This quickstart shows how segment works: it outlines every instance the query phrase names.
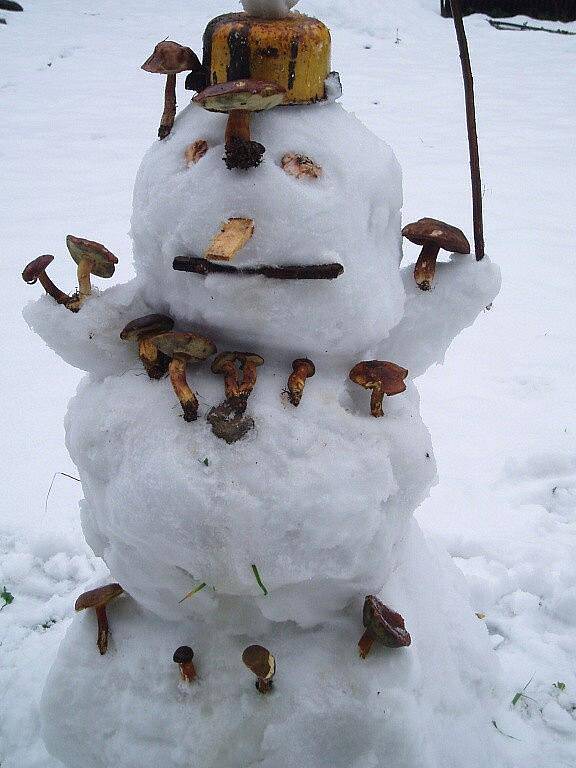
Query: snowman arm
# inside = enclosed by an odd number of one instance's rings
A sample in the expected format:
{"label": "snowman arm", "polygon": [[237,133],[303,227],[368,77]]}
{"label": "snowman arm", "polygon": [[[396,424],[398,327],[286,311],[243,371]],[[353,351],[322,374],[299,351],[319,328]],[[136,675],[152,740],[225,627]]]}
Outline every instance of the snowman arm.
{"label": "snowman arm", "polygon": [[135,343],[120,340],[119,334],[129,321],[153,312],[140,297],[136,279],[126,284],[118,285],[101,292],[94,292],[77,313],[73,313],[46,295],[28,304],[23,311],[24,318],[32,330],[36,332],[50,348],[72,366],[89,372],[100,378],[113,374],[119,374],[131,368],[137,368],[139,364]]}
{"label": "snowman arm", "polygon": [[487,258],[478,263],[472,257],[453,256],[450,262],[438,262],[432,290],[425,292],[420,290],[413,279],[414,264],[401,270],[406,296],[405,311],[402,319],[378,349],[378,358],[392,361],[408,369],[412,379],[421,375],[433,364],[443,362],[445,353],[455,337],[464,329],[472,324],[476,318],[494,299],[500,290],[500,269]]}

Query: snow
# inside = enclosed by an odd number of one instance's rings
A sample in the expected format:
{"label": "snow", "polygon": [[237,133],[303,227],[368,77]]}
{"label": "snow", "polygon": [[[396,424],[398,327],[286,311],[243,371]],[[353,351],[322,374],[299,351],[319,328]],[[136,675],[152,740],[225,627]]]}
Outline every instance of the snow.
{"label": "snow", "polygon": [[[514,764],[567,768],[575,763],[574,716],[574,617],[569,603],[574,577],[574,469],[573,313],[569,225],[574,205],[572,114],[572,39],[551,35],[513,35],[490,29],[482,17],[467,18],[477,86],[489,253],[503,267],[503,290],[492,309],[454,343],[442,368],[431,368],[418,382],[425,421],[432,433],[441,481],[417,513],[428,537],[448,548],[471,585],[474,611],[482,612],[502,669],[497,697],[507,711],[496,714],[494,732]],[[0,614],[2,709],[0,721],[0,760],[8,768],[56,767],[39,742],[37,704],[45,675],[66,627],[73,602],[95,570],[105,579],[102,565],[86,554],[77,526],[78,483],[58,476],[43,521],[45,496],[55,471],[76,472],[64,450],[61,425],[65,407],[77,381],[77,373],[46,349],[19,318],[21,307],[36,294],[18,278],[23,264],[43,252],[57,255],[52,274],[63,289],[71,290],[75,281],[63,242],[68,231],[100,240],[122,259],[113,283],[130,278],[128,227],[131,188],[139,160],[152,139],[162,106],[159,85],[137,69],[159,39],[168,36],[197,47],[206,18],[232,9],[219,1],[182,10],[180,3],[101,3],[97,11],[83,2],[53,4],[39,1],[2,27],[3,67],[3,199],[6,278],[1,287],[7,323],[5,385],[10,407],[3,410],[5,444],[0,580],[16,597]],[[342,103],[395,148],[404,169],[404,222],[432,214],[471,231],[466,149],[459,65],[450,21],[440,19],[435,1],[416,0],[383,9],[380,3],[308,3],[300,10],[320,15],[332,28],[336,66],[345,83]],[[75,544],[66,557],[85,557],[86,569],[66,578],[62,557],[51,562],[45,578],[42,565],[68,549],[67,538]],[[58,621],[46,628],[54,599],[59,594]],[[361,754],[354,759],[358,766],[377,765],[376,757]],[[529,682],[526,695],[513,707],[511,698]],[[134,357],[129,345],[119,353],[126,362]],[[413,261],[418,250],[406,247],[407,261]]]}
{"label": "snow", "polygon": [[241,0],[242,5],[247,13],[253,16],[257,16],[263,18],[281,18],[285,16],[290,12],[291,8],[295,6],[298,0]]}

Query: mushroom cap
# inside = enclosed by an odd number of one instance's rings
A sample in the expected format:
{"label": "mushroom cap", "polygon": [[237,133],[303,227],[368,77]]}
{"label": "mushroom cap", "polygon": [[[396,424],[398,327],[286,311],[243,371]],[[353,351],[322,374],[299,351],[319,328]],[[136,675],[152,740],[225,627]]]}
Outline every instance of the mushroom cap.
{"label": "mushroom cap", "polygon": [[408,374],[408,370],[390,362],[384,361],[373,360],[371,361],[363,361],[359,363],[350,371],[349,378],[355,383],[367,389],[373,389],[378,386],[382,386],[386,394],[390,396],[402,393],[406,390],[406,386],[404,382]]}
{"label": "mushroom cap", "polygon": [[451,252],[462,254],[470,254],[470,243],[462,231],[455,227],[439,220],[428,218],[423,218],[418,221],[405,226],[402,231],[403,236],[415,244],[422,246],[429,243],[435,243],[438,247]]}
{"label": "mushroom cap", "polygon": [[295,373],[298,368],[303,368],[305,371],[306,377],[309,378],[315,375],[315,365],[310,359],[306,358],[297,358],[292,363],[292,368]]}
{"label": "mushroom cap", "polygon": [[176,42],[167,40],[161,42],[156,45],[152,54],[141,67],[142,70],[152,73],[165,74],[163,75],[176,74],[186,71],[194,71],[200,69],[201,65],[197,56],[189,47],[183,46]]}
{"label": "mushroom cap", "polygon": [[150,314],[136,319],[128,323],[119,335],[122,340],[128,340],[137,339],[143,334],[158,334],[171,331],[174,326],[174,320],[167,315],[159,314]]}
{"label": "mushroom cap", "polygon": [[170,357],[179,356],[185,357],[191,360],[202,361],[213,355],[217,350],[213,342],[207,338],[190,332],[164,332],[153,337],[153,342],[159,350]]}
{"label": "mushroom cap", "polygon": [[97,277],[106,278],[110,278],[114,274],[115,266],[118,262],[117,257],[101,244],[97,242],[71,235],[67,235],[66,243],[71,256],[77,264],[86,259],[92,262],[91,273]]}
{"label": "mushroom cap", "polygon": [[89,608],[96,608],[104,606],[124,592],[120,584],[112,583],[86,592],[80,595],[77,599],[75,605],[75,610],[80,611]]}
{"label": "mushroom cap", "polygon": [[259,645],[253,645],[246,648],[242,655],[243,662],[258,678],[266,680],[272,679],[276,670],[276,664],[274,656],[265,648]]}
{"label": "mushroom cap", "polygon": [[54,256],[50,255],[42,255],[31,262],[23,269],[22,276],[23,280],[28,284],[35,284],[39,276],[40,276],[54,259]]}
{"label": "mushroom cap", "polygon": [[405,628],[405,622],[402,616],[389,608],[374,596],[366,596],[363,611],[363,624],[374,636],[388,647],[396,648],[399,647],[408,647],[411,643],[411,637]]}
{"label": "mushroom cap", "polygon": [[248,79],[240,79],[210,86],[193,97],[193,101],[209,111],[227,113],[234,110],[247,111],[261,111],[273,108],[282,103],[286,92],[283,87],[273,82]]}
{"label": "mushroom cap", "polygon": [[240,362],[244,366],[247,362],[251,362],[256,366],[260,366],[264,364],[264,358],[254,353],[236,352],[225,352],[218,355],[213,362],[211,367],[211,371],[216,374],[224,373],[224,365],[229,362],[235,363]]}
{"label": "mushroom cap", "polygon": [[192,648],[188,646],[182,646],[177,648],[173,655],[173,662],[180,664],[187,663],[191,662],[194,656],[194,653]]}

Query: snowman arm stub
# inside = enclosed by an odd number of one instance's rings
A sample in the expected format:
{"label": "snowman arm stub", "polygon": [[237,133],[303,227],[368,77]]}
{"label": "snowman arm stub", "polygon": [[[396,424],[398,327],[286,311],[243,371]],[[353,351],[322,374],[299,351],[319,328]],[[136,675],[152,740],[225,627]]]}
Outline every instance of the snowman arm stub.
{"label": "snowman arm stub", "polygon": [[139,369],[140,364],[132,346],[122,341],[119,334],[128,322],[153,311],[140,296],[136,279],[126,284],[118,285],[101,292],[95,292],[85,302],[80,312],[72,313],[48,296],[44,296],[24,307],[23,315],[30,328],[40,336],[46,344],[66,362],[74,367],[89,372],[99,378],[114,374],[118,375],[129,369]]}
{"label": "snowman arm stub", "polygon": [[388,337],[377,350],[378,357],[395,361],[409,369],[411,378],[419,377],[433,364],[443,362],[445,353],[456,336],[475,321],[476,317],[490,305],[499,292],[501,280],[499,268],[486,258],[480,263],[471,258],[457,256],[446,262],[438,263],[432,291],[422,292],[416,284],[413,275],[414,265],[409,265],[401,270],[406,296],[404,316],[398,325],[392,329]]}

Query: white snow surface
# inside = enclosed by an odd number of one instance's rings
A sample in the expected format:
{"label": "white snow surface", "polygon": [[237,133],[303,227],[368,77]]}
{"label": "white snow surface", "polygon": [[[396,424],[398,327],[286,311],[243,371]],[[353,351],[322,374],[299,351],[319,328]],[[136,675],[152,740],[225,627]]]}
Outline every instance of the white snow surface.
{"label": "white snow surface", "polygon": [[293,7],[297,4],[298,0],[241,0],[242,5],[247,13],[253,16],[264,18],[281,18],[287,15]]}

